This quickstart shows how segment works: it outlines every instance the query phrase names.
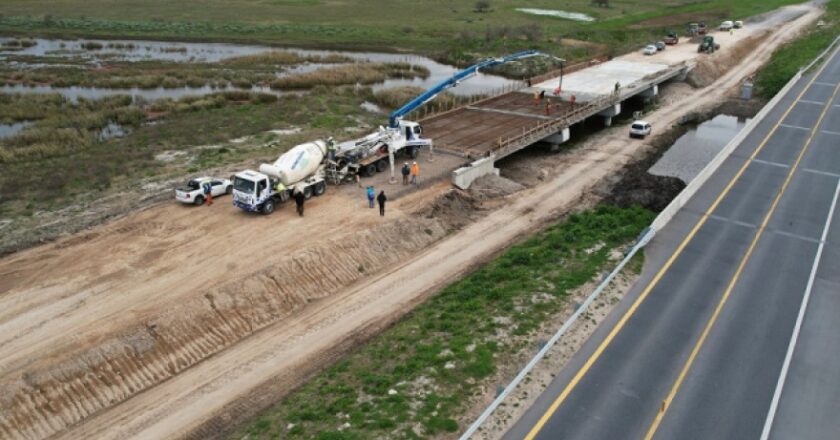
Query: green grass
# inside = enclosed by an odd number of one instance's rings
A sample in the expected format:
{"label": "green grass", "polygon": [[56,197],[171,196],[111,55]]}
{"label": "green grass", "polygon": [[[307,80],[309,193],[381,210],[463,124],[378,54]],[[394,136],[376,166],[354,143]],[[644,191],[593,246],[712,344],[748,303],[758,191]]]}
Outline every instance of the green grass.
{"label": "green grass", "polygon": [[[512,247],[499,257],[465,278],[451,285],[410,313],[407,317],[316,377],[230,437],[308,439],[429,438],[461,429],[456,420],[470,398],[482,392],[484,380],[497,371],[498,365],[528,346],[530,339],[546,318],[568,306],[566,299],[569,292],[590,280],[610,264],[609,255],[613,249],[630,243],[653,218],[653,213],[638,207],[624,209],[602,205],[596,209],[571,216],[565,221],[551,227]],[[642,258],[633,259],[630,269],[640,271]]]}
{"label": "green grass", "polygon": [[[434,55],[451,62],[467,62],[489,54],[495,55],[525,48],[540,48],[571,59],[590,54],[598,49],[561,45],[560,38],[572,38],[594,43],[608,43],[616,49],[639,43],[661,35],[665,28],[684,25],[688,21],[706,19],[741,18],[770,10],[796,0],[633,0],[611,1],[611,8],[598,8],[589,0],[568,0],[559,5],[555,1],[491,0],[490,12],[475,12],[475,0],[351,0],[347,1],[245,0],[186,0],[175,2],[164,0],[149,0],[142,2],[114,2],[110,0],[5,0],[0,7],[0,29],[7,33],[61,36],[109,36],[195,40],[220,40],[317,47],[358,49],[406,50]],[[555,18],[533,16],[515,10],[522,7],[558,9],[587,13],[598,19],[593,24]],[[681,13],[675,22],[662,18]]]}
{"label": "green grass", "polygon": [[833,41],[840,33],[840,0],[830,0],[826,6],[826,14],[821,18],[825,22],[824,26],[815,28],[803,36],[782,47],[775,51],[771,59],[759,72],[756,78],[756,84],[759,95],[767,99],[771,98],[782,89],[787,82],[797,73],[799,69],[807,65]]}

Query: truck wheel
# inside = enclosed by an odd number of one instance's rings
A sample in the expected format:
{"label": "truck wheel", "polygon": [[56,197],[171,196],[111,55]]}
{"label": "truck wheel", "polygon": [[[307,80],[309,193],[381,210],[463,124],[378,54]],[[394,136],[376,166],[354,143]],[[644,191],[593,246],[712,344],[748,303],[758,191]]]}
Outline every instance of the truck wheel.
{"label": "truck wheel", "polygon": [[377,169],[377,167],[375,163],[370,164],[366,165],[362,168],[362,176],[365,177],[369,177],[375,174]]}
{"label": "truck wheel", "polygon": [[409,157],[413,159],[415,159],[417,158],[419,154],[419,150],[418,147],[412,146],[413,147],[409,147],[408,152]]}
{"label": "truck wheel", "polygon": [[315,196],[320,196],[324,194],[326,190],[326,181],[322,181],[315,184],[313,192]]}
{"label": "truck wheel", "polygon": [[263,203],[262,212],[265,215],[269,215],[273,213],[275,208],[274,201],[270,199]]}
{"label": "truck wheel", "polygon": [[385,171],[388,167],[388,163],[389,163],[387,159],[380,159],[380,160],[376,162],[376,170],[377,172],[381,172]]}
{"label": "truck wheel", "polygon": [[312,197],[313,193],[313,189],[312,186],[308,186],[304,188],[303,193],[306,200],[308,200]]}
{"label": "truck wheel", "polygon": [[199,195],[194,200],[194,204],[197,205],[203,205],[205,200],[203,196]]}

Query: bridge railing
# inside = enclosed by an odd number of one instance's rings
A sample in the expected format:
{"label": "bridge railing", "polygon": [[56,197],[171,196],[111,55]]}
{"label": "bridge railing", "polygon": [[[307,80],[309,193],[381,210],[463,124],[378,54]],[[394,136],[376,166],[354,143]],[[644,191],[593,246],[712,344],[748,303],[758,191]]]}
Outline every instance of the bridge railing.
{"label": "bridge railing", "polygon": [[541,122],[529,128],[523,128],[522,132],[518,134],[506,137],[499,137],[498,144],[496,150],[492,152],[498,156],[503,155],[513,150],[529,145],[547,137],[569,126],[620,102],[620,97],[615,94],[610,94],[572,108],[571,110],[566,112],[559,118]]}

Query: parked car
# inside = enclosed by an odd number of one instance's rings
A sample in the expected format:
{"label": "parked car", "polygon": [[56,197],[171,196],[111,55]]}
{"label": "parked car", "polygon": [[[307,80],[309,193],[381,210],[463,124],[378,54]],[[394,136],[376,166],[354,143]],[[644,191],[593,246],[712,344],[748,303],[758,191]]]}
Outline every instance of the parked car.
{"label": "parked car", "polygon": [[637,120],[632,123],[630,127],[630,134],[629,132],[631,138],[643,138],[650,134],[652,129],[651,124],[645,121],[641,120]]}
{"label": "parked car", "polygon": [[209,183],[211,190],[212,197],[215,197],[232,193],[232,184],[230,180],[205,176],[189,180],[184,186],[175,189],[175,199],[182,203],[201,205],[205,202],[204,185]]}
{"label": "parked car", "polygon": [[735,29],[739,29],[743,28],[744,24],[743,21],[737,20],[739,21],[734,21],[733,26]]}
{"label": "parked car", "polygon": [[643,50],[643,54],[648,55],[653,55],[657,53],[657,48],[655,44],[651,44],[646,46]]}
{"label": "parked car", "polygon": [[671,45],[675,45],[679,43],[679,38],[676,32],[672,31],[670,31],[663,41],[665,42],[665,44]]}
{"label": "parked car", "polygon": [[722,31],[727,31],[731,30],[734,26],[733,22],[726,20],[728,21],[724,21],[720,24],[719,29]]}
{"label": "parked car", "polygon": [[660,51],[665,50],[666,46],[665,42],[663,41],[659,41],[655,43],[655,45],[658,51]]}

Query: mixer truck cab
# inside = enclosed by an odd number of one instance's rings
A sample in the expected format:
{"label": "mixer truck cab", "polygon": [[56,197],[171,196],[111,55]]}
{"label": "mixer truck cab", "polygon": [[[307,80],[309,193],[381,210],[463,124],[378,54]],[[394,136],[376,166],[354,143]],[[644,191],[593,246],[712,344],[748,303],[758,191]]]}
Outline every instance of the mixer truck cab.
{"label": "mixer truck cab", "polygon": [[261,212],[267,214],[271,214],[274,210],[276,206],[284,202],[290,198],[288,190],[280,191],[275,191],[276,183],[268,176],[262,173],[252,170],[245,170],[235,175],[233,186],[233,205],[250,212]]}
{"label": "mixer truck cab", "polygon": [[258,171],[246,170],[236,174],[234,178],[233,189],[233,205],[250,212],[261,212],[265,214],[271,214],[277,206],[290,199],[293,191],[300,190],[307,199],[314,195],[319,196],[326,192],[326,184],[324,168],[324,160],[327,150],[326,145],[322,140],[299,145],[280,156],[273,164],[262,164]]}

